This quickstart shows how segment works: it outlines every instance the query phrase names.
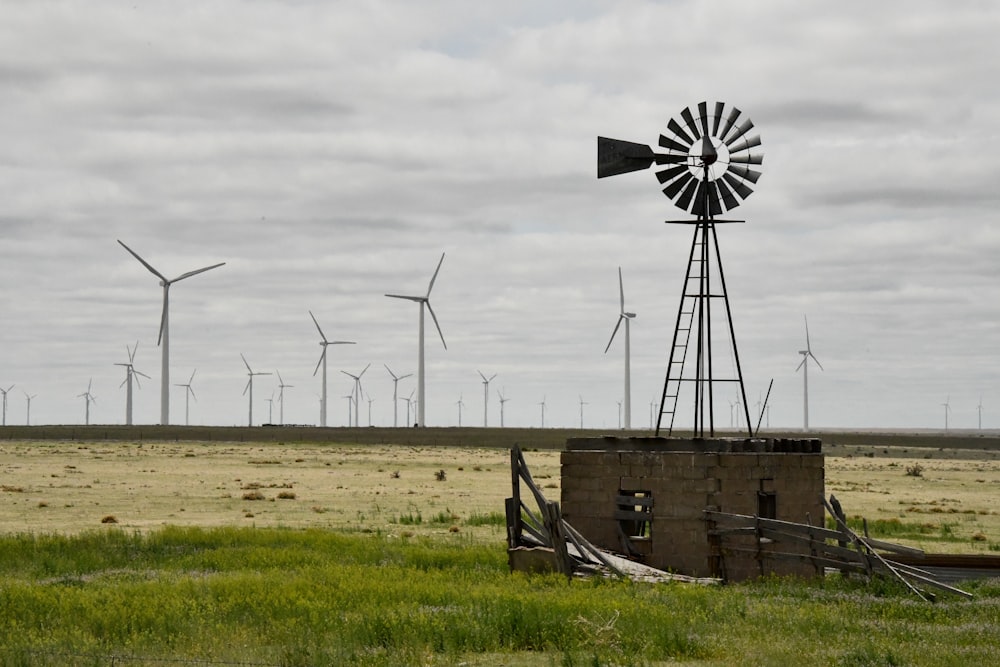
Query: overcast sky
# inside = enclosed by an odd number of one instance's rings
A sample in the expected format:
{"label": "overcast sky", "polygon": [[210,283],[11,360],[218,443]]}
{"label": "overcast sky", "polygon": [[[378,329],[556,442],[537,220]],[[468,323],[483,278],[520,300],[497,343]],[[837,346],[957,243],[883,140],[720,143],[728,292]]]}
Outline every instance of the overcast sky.
{"label": "overcast sky", "polygon": [[[747,224],[719,226],[719,236],[748,398],[755,405],[773,379],[768,422],[775,427],[803,426],[801,356],[807,315],[812,347],[824,370],[810,367],[810,423],[819,428],[943,428],[947,400],[953,428],[1000,427],[1000,60],[995,57],[1000,8],[996,2],[495,2],[228,2],[3,2],[0,27],[0,387],[8,388],[7,424],[24,424],[29,393],[32,423],[84,423],[87,382],[92,381],[91,423],[125,423],[125,346],[139,343],[134,366],[148,375],[135,397],[135,422],[159,422],[160,353],[156,343],[163,294],[156,278],[115,242],[119,238],[169,278],[221,261],[225,266],[178,283],[170,290],[171,385],[194,379],[191,423],[228,425],[248,422],[244,354],[255,371],[282,373],[285,423],[319,422],[318,334],[308,314],[312,309],[328,337],[358,343],[330,348],[329,425],[345,425],[352,374],[371,364],[363,379],[374,425],[392,425],[392,382],[384,363],[399,375],[417,372],[417,304],[384,297],[384,293],[423,294],[442,252],[446,255],[431,297],[448,349],[427,320],[427,425],[457,425],[461,397],[463,425],[483,425],[483,386],[478,370],[491,377],[488,424],[499,426],[501,389],[506,426],[539,426],[544,399],[546,426],[580,426],[599,428],[616,429],[623,392],[623,337],[603,353],[619,313],[617,270],[622,267],[627,309],[638,314],[631,327],[633,426],[646,428],[662,389],[692,228],[662,223],[685,215],[664,196],[652,170],[596,179],[597,135],[654,145],[670,119],[702,100],[736,105],[756,123],[765,157],[756,191],[733,215]],[[254,381],[254,423],[267,422],[275,375]],[[716,424],[729,427],[734,389],[716,395]],[[184,388],[171,387],[171,422],[184,423]],[[416,389],[415,376],[399,383],[402,397]]]}

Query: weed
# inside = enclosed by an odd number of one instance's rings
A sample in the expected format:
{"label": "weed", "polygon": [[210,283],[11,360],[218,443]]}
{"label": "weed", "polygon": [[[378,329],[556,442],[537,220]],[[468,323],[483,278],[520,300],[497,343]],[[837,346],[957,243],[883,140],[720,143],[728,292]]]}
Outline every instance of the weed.
{"label": "weed", "polygon": [[277,499],[284,499],[293,500],[296,498],[296,494],[291,491],[282,491],[277,494]]}
{"label": "weed", "polygon": [[256,501],[265,500],[265,495],[258,490],[253,490],[247,492],[243,494],[242,499],[249,501]]}
{"label": "weed", "polygon": [[117,518],[113,515],[105,515],[101,520],[101,524],[117,524],[118,522]]}
{"label": "weed", "polygon": [[917,477],[921,477],[925,469],[920,463],[914,463],[914,464],[906,466],[905,473],[908,476]]}
{"label": "weed", "polygon": [[436,472],[435,473],[435,479],[438,481],[445,481],[446,479],[446,474],[445,470],[441,469]]}

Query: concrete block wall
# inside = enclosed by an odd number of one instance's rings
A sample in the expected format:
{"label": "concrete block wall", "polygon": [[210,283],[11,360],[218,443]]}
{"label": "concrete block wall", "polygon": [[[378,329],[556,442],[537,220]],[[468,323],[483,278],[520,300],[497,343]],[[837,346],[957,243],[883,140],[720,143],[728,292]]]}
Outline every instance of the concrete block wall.
{"label": "concrete block wall", "polygon": [[[690,440],[659,438],[599,438],[570,440],[561,456],[561,506],[563,517],[594,544],[615,551],[623,551],[615,513],[617,496],[623,491],[646,491],[654,498],[649,538],[630,541],[634,550],[642,553],[650,566],[696,576],[722,576],[735,581],[770,573],[808,576],[814,573],[813,566],[783,559],[758,558],[756,540],[751,536],[741,542],[756,553],[745,554],[720,553],[718,540],[710,537],[704,510],[710,509],[737,514],[756,515],[759,511],[758,499],[761,492],[773,494],[777,519],[802,523],[823,521],[824,463],[819,440]],[[781,544],[781,551],[791,551],[789,544]]]}

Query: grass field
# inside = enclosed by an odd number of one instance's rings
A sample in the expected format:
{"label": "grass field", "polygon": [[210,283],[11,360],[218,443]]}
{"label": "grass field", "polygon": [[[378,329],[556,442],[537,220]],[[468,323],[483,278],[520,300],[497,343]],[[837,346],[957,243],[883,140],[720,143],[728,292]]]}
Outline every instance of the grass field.
{"label": "grass field", "polygon": [[[0,665],[19,664],[498,665],[502,666],[696,664],[956,665],[1000,663],[1000,585],[995,581],[965,585],[977,595],[971,602],[945,596],[930,606],[891,584],[868,585],[835,577],[820,582],[768,581],[713,588],[511,575],[506,566],[503,500],[511,491],[508,452],[499,442],[514,434],[469,429],[424,433],[401,429],[398,445],[363,429],[358,432],[383,442],[249,441],[121,439],[0,440]],[[1000,552],[1000,456],[980,438],[947,448],[934,441],[853,440],[825,443],[827,492],[838,495],[848,515],[866,516],[873,535],[939,552]],[[559,463],[552,433],[518,434],[534,477],[551,499],[559,498]]]}

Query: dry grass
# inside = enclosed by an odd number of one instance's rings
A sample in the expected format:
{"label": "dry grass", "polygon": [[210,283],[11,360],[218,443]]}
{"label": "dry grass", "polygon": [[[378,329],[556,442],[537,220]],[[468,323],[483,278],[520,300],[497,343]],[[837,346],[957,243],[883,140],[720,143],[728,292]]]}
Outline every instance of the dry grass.
{"label": "dry grass", "polygon": [[[0,444],[0,473],[6,493],[0,506],[0,532],[77,532],[100,526],[104,516],[118,516],[118,527],[141,531],[165,525],[319,527],[400,534],[399,516],[422,514],[425,518],[445,514],[457,517],[453,524],[431,521],[406,527],[406,532],[445,533],[457,525],[474,539],[503,540],[503,526],[466,524],[469,517],[501,512],[510,490],[509,455],[507,449],[416,445],[79,442],[51,441],[6,441]],[[961,541],[943,543],[931,539],[916,544],[930,551],[985,552],[1000,545],[1000,454],[992,451],[841,445],[827,448],[827,494],[836,494],[848,515],[931,524]],[[559,500],[559,451],[526,451],[527,463],[549,498]],[[265,498],[265,489],[281,489],[269,496],[302,502],[259,502],[249,512],[246,501]],[[920,464],[921,476],[907,475],[906,468]]]}

